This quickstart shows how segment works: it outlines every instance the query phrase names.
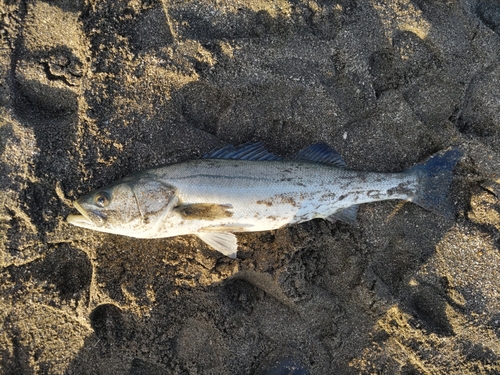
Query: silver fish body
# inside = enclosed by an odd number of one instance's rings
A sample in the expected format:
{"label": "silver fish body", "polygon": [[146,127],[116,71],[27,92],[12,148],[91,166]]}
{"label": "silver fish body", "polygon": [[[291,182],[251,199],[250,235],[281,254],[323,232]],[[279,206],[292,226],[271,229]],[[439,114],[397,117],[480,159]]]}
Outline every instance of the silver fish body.
{"label": "silver fish body", "polygon": [[414,202],[426,208],[446,210],[449,203],[446,195],[451,179],[451,171],[461,154],[454,149],[426,164],[418,165],[407,171],[399,173],[378,173],[348,170],[344,168],[342,159],[325,144],[313,145],[300,152],[295,159],[282,160],[264,150],[261,144],[248,144],[238,147],[227,147],[219,153],[212,153],[203,159],[189,161],[152,169],[123,179],[105,188],[79,199],[74,205],[82,215],[69,215],[68,222],[89,229],[141,238],[157,238],[195,234],[212,247],[230,257],[236,257],[237,241],[233,232],[265,231],[318,218],[333,220],[355,221],[358,204],[391,199],[401,199]]}
{"label": "silver fish body", "polygon": [[389,174],[367,173],[335,168],[326,165],[302,162],[225,160],[209,160],[203,159],[170,166],[154,171],[155,178],[161,181],[167,181],[176,191],[176,195],[181,205],[206,204],[227,207],[227,215],[216,219],[199,217],[196,221],[186,222],[181,214],[169,216],[169,220],[162,221],[161,230],[153,237],[164,237],[165,233],[190,234],[203,230],[228,229],[239,232],[270,230],[316,218],[327,218],[338,211],[358,204],[387,199],[400,199],[411,200],[417,188],[417,177],[410,174]]}

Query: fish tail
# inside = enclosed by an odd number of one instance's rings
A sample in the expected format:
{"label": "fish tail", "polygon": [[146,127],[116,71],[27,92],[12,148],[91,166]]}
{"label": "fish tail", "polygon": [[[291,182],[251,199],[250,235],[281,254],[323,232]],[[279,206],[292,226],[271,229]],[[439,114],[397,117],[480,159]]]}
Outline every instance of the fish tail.
{"label": "fish tail", "polygon": [[450,186],[453,178],[453,169],[463,155],[463,151],[456,149],[451,149],[441,154],[437,154],[433,156],[423,164],[418,164],[408,170],[408,173],[416,174],[418,177],[418,186],[416,196],[412,198],[413,202],[426,209],[440,214],[446,217],[452,217],[454,213],[454,207],[449,195]]}

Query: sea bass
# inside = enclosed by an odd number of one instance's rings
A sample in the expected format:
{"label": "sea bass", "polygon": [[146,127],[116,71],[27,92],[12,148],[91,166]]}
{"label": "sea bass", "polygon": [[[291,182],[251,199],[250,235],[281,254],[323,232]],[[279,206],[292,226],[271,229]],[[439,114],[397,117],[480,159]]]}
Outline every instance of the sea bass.
{"label": "sea bass", "polygon": [[461,151],[454,149],[433,156],[425,164],[418,164],[408,170],[398,173],[380,173],[350,170],[346,168],[343,159],[327,145],[322,143],[307,147],[291,158],[282,158],[267,151],[261,143],[248,143],[237,147],[230,145],[206,155],[201,159],[188,161],[151,169],[124,178],[110,185],[77,200],[74,205],[81,215],[68,215],[67,222],[80,227],[105,232],[140,238],[159,238],[194,234],[211,247],[232,258],[237,256],[237,239],[233,232],[266,231],[319,218],[335,221],[354,222],[359,204],[377,201],[399,199],[413,202],[424,208],[446,214],[452,212],[448,194],[452,178],[452,170],[462,155]]}

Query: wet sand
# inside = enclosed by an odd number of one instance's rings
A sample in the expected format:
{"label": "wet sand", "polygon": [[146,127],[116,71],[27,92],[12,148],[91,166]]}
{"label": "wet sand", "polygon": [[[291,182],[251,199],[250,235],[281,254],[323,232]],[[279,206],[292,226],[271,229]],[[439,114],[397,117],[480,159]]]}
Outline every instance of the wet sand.
{"label": "wet sand", "polygon": [[[500,65],[500,6],[497,1],[377,0],[301,1],[137,1],[3,0],[0,9],[0,374],[261,374],[284,358],[291,358],[312,374],[500,374]],[[73,200],[130,173],[157,166],[198,157],[216,147],[260,140],[273,153],[287,156],[314,142],[327,142],[342,155],[350,168],[385,172],[402,171],[442,149],[458,146],[465,154],[455,171],[451,194],[456,209],[453,218],[444,218],[410,203],[392,201],[362,205],[356,226],[318,220],[270,232],[239,234],[239,258],[231,261],[192,236],[152,240],[133,239],[75,228],[65,222]]]}

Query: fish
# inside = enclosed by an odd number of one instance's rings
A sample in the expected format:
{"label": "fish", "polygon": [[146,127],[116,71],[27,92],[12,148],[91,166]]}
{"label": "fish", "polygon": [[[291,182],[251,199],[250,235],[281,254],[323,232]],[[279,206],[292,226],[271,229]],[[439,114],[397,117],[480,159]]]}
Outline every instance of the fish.
{"label": "fish", "polygon": [[233,259],[237,256],[238,242],[234,233],[243,232],[269,231],[315,219],[325,219],[332,222],[341,221],[351,224],[355,223],[359,205],[377,201],[398,199],[408,201],[445,216],[453,215],[453,205],[448,195],[455,168],[463,153],[455,147],[436,154],[426,161],[401,172],[393,173],[372,172],[349,169],[341,156],[325,143],[317,143],[305,148],[292,157],[284,158],[267,151],[261,142],[236,146],[230,145],[208,153],[201,158],[149,169],[126,177],[76,200],[73,205],[79,213],[67,216],[67,222],[78,227],[137,238],[161,238],[188,235],[196,235],[212,248]]}

